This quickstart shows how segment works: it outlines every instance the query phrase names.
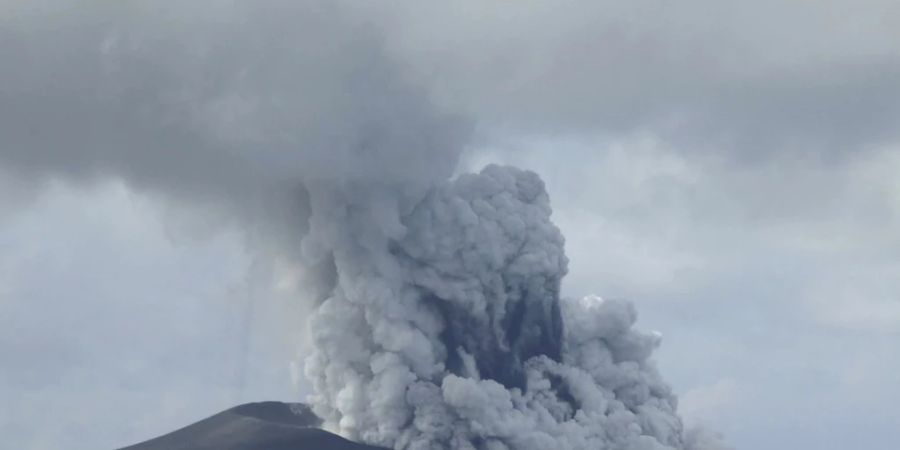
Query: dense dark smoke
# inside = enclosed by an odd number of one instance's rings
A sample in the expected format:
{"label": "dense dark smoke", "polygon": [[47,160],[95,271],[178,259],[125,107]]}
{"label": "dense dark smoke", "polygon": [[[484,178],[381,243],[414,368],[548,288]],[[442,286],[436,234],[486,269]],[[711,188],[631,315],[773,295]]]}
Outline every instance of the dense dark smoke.
{"label": "dense dark smoke", "polygon": [[631,329],[637,317],[631,304],[592,297],[578,300],[560,298],[560,282],[568,269],[563,237],[551,221],[550,203],[540,178],[534,173],[498,166],[450,179],[470,134],[470,122],[437,107],[429,91],[415,88],[384,44],[380,27],[347,5],[317,1],[201,2],[177,8],[165,2],[135,2],[100,6],[92,2],[56,1],[37,9],[21,2],[6,6],[0,47],[7,69],[0,76],[0,164],[20,181],[56,177],[78,182],[109,176],[121,178],[135,188],[217,211],[251,228],[275,249],[297,256],[319,293],[308,322],[312,346],[305,371],[314,385],[313,407],[329,426],[354,439],[399,449],[608,449],[613,450],[712,449],[718,441],[685,433],[676,411],[676,400],[648,359],[660,338]]}

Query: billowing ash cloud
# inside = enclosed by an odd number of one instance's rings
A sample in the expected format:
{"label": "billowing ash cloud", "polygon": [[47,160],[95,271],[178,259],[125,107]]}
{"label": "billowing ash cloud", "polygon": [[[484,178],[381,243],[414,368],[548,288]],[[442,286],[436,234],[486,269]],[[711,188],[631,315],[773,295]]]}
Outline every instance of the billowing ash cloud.
{"label": "billowing ash cloud", "polygon": [[203,212],[261,227],[262,234],[278,233],[277,242],[303,234],[309,210],[302,182],[316,180],[421,184],[450,175],[470,128],[465,120],[434,108],[424,91],[406,82],[397,64],[385,53],[378,30],[337,3],[321,1],[224,2],[201,0],[184,7],[174,2],[141,1],[103,6],[84,0],[53,0],[37,7],[31,2],[11,2],[0,7],[0,55],[6,68],[0,75],[0,174],[28,187],[53,177],[84,183],[104,177],[119,177],[135,188],[203,208]]}
{"label": "billowing ash cloud", "polygon": [[393,191],[377,193],[370,189],[311,192],[314,226],[306,241],[331,270],[330,292],[310,319],[314,351],[307,361],[307,373],[315,385],[314,405],[316,412],[343,434],[368,443],[402,449],[698,449],[721,448],[717,439],[685,434],[676,411],[676,399],[648,359],[659,343],[658,335],[634,331],[636,312],[630,303],[590,297],[579,300],[559,298],[559,286],[567,266],[562,235],[550,220],[551,210],[543,184],[536,174],[509,167],[489,166],[484,171],[439,184],[412,203],[404,202],[404,193]]}
{"label": "billowing ash cloud", "polygon": [[427,93],[412,86],[382,44],[377,27],[335,3],[266,1],[257,3],[197,2],[182,9],[151,1],[101,7],[92,2],[62,1],[45,4],[39,11],[25,3],[6,5],[0,48],[6,68],[0,75],[0,161],[4,170],[28,181],[53,177],[82,181],[110,175],[164,197],[222,210],[245,223],[266,225],[259,232],[287,253],[300,237],[299,254],[321,292],[309,321],[313,350],[307,361],[307,373],[314,385],[313,406],[328,424],[349,437],[399,449],[605,449],[614,450],[711,449],[720,444],[704,435],[686,434],[676,411],[676,400],[649,360],[659,336],[633,331],[636,314],[631,304],[592,297],[579,300],[560,299],[560,282],[567,269],[563,237],[550,220],[551,208],[542,181],[533,173],[491,165],[479,174],[449,179],[470,131],[465,121],[436,107]]}

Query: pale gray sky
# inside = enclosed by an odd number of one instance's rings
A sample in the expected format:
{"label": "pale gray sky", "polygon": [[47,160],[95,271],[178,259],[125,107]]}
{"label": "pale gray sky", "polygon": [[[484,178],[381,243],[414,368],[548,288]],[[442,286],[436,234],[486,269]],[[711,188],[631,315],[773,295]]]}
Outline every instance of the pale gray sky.
{"label": "pale gray sky", "polygon": [[241,401],[301,396],[308,386],[291,386],[290,366],[303,335],[303,308],[294,303],[302,286],[289,263],[306,214],[297,179],[328,174],[353,178],[354,146],[375,142],[413,144],[410,166],[385,168],[370,160],[373,174],[430,167],[428,158],[447,157],[443,147],[465,146],[460,171],[497,161],[534,169],[546,180],[571,261],[564,293],[628,298],[638,305],[641,327],[662,331],[665,340],[657,358],[664,375],[682,395],[681,408],[687,419],[721,431],[736,449],[894,449],[900,441],[900,280],[900,7],[893,1],[550,1],[350,2],[136,2],[127,6],[64,0],[46,2],[0,1],[0,270],[0,427],[7,445],[24,450],[110,448],[150,437]]}

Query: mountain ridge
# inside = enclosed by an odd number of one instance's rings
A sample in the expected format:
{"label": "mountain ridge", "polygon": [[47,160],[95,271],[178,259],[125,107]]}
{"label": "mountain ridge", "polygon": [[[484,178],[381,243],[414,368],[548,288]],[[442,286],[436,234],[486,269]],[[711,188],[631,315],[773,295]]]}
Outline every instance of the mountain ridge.
{"label": "mountain ridge", "polygon": [[161,436],[136,444],[120,448],[119,450],[386,450],[382,448],[353,442],[337,435],[321,429],[321,421],[306,404],[266,401],[241,404]]}

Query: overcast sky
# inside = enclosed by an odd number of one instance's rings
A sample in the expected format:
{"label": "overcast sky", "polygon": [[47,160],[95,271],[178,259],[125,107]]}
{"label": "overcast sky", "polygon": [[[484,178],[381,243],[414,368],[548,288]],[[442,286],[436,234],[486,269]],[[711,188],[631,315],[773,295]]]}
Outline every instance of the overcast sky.
{"label": "overcast sky", "polygon": [[721,431],[736,450],[843,449],[894,450],[900,441],[900,74],[900,4],[891,0],[763,1],[551,1],[349,2],[196,2],[187,7],[158,1],[119,5],[53,0],[38,8],[31,1],[0,0],[0,383],[0,432],[7,447],[26,450],[114,448],[152,437],[240,402],[265,399],[298,400],[310,389],[295,372],[303,351],[303,282],[291,262],[305,210],[292,182],[340,165],[360,126],[431,130],[423,137],[405,132],[380,139],[421,142],[423,159],[444,155],[431,147],[463,146],[458,173],[496,161],[535,170],[545,179],[571,262],[563,294],[625,298],[637,303],[640,328],[658,330],[665,336],[656,360],[681,397],[680,409],[687,421]]}

